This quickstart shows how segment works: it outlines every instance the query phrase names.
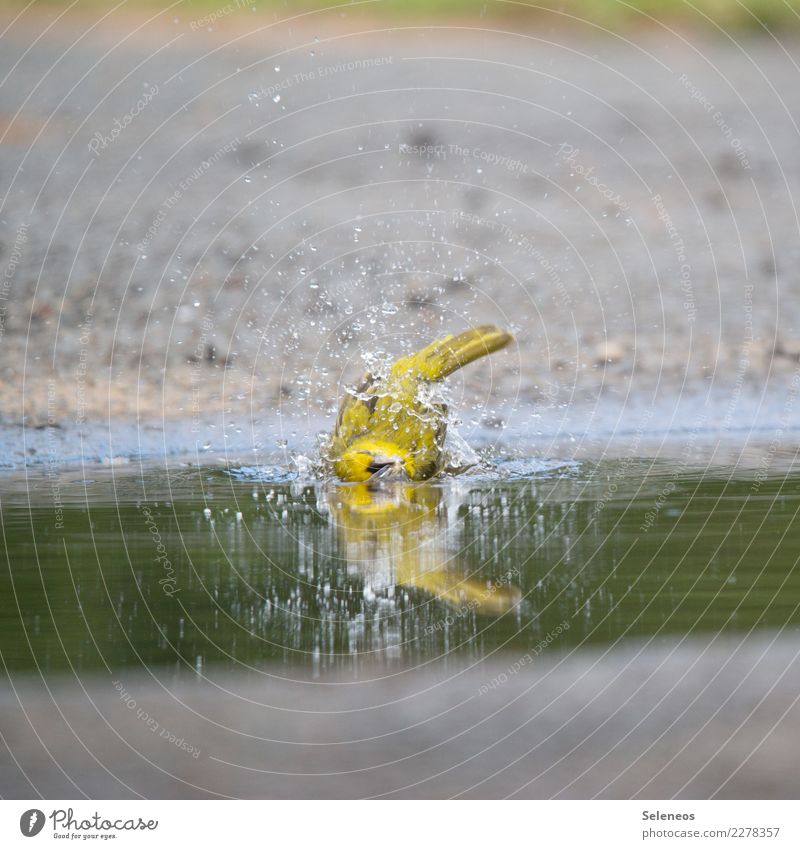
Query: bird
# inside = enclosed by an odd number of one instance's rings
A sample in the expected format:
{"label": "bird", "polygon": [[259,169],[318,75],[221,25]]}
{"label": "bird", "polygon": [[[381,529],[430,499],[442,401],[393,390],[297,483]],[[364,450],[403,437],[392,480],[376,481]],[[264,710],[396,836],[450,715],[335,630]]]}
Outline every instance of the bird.
{"label": "bird", "polygon": [[396,472],[402,473],[411,481],[427,480],[445,469],[444,441],[447,428],[447,405],[430,397],[430,385],[442,380],[468,363],[505,347],[514,339],[510,333],[490,324],[470,328],[457,335],[448,334],[414,353],[397,359],[385,375],[367,374],[359,385],[349,391],[342,401],[335,426],[325,450],[337,476],[344,482],[361,482]]}

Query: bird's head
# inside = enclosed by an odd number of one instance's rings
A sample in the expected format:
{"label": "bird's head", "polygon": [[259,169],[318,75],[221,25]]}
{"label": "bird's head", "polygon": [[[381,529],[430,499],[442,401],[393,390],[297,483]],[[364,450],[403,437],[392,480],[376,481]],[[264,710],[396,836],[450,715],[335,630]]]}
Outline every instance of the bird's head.
{"label": "bird's head", "polygon": [[335,471],[342,480],[353,482],[364,482],[376,475],[380,477],[396,473],[403,474],[408,474],[409,470],[406,465],[409,460],[409,454],[398,446],[377,440],[364,439],[355,441],[340,457],[335,464]]}

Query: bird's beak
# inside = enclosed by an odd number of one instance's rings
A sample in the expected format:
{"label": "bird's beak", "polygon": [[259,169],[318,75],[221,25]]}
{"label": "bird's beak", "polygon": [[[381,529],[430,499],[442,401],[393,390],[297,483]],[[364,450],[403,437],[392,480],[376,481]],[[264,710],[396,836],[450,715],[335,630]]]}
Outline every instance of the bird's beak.
{"label": "bird's beak", "polygon": [[396,472],[403,471],[403,462],[402,458],[396,455],[386,455],[374,454],[367,469],[371,474],[370,480],[375,480],[389,476]]}

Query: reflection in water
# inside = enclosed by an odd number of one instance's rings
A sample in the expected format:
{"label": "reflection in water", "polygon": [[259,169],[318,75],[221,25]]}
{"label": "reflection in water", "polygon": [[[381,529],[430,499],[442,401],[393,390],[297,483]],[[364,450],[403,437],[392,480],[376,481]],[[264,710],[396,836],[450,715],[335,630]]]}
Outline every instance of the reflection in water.
{"label": "reflection in water", "polygon": [[741,632],[798,625],[800,498],[796,476],[760,482],[664,469],[654,471],[626,461],[512,479],[470,477],[412,486],[385,482],[375,491],[366,486],[236,479],[220,470],[196,469],[85,480],[83,475],[61,476],[57,515],[51,479],[28,477],[21,492],[8,484],[0,496],[3,548],[0,557],[0,647],[3,662],[13,669],[119,669],[133,666],[170,665],[178,672],[215,663],[234,668],[278,664],[300,666],[317,675],[333,668],[357,673],[366,665],[422,664],[439,659],[476,660],[501,649],[529,654],[552,633],[560,634],[547,651],[562,651],[578,645],[710,631]]}
{"label": "reflection in water", "polygon": [[325,502],[332,515],[350,571],[363,576],[369,591],[397,586],[422,590],[457,607],[458,615],[474,609],[479,614],[503,613],[520,601],[520,590],[510,582],[519,571],[512,566],[499,581],[487,581],[472,577],[462,564],[459,549],[452,535],[448,535],[449,519],[441,488],[427,483],[407,484],[393,481],[376,484],[339,485],[327,490]]}

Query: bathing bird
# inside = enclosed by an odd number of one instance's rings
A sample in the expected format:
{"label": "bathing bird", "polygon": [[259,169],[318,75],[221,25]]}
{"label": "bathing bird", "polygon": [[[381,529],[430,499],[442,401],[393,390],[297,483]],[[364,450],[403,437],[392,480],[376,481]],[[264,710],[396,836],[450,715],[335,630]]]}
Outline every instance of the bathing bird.
{"label": "bathing bird", "polygon": [[413,354],[399,358],[383,376],[367,374],[359,385],[348,392],[341,404],[336,424],[325,451],[340,479],[350,482],[360,482],[397,471],[414,481],[426,480],[445,468],[444,440],[447,428],[447,405],[432,398],[431,386],[470,362],[505,347],[513,338],[509,333],[491,325],[482,325],[455,335],[444,336]]}

